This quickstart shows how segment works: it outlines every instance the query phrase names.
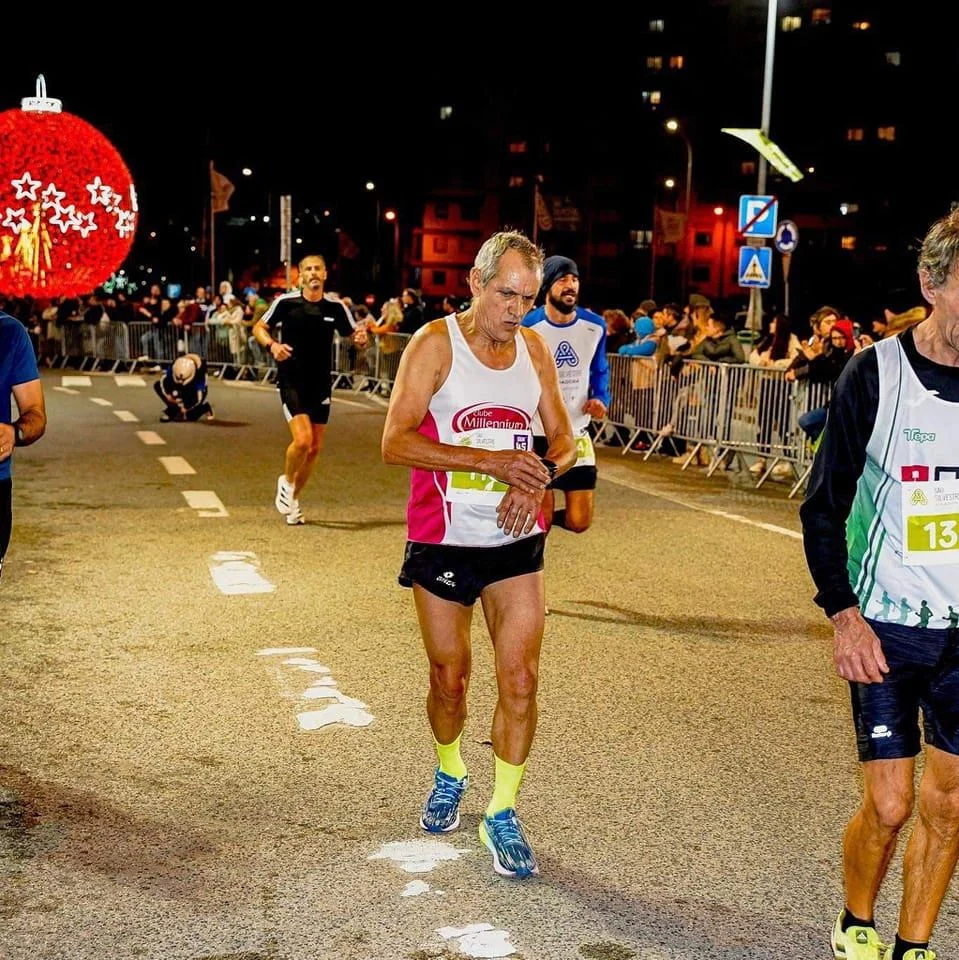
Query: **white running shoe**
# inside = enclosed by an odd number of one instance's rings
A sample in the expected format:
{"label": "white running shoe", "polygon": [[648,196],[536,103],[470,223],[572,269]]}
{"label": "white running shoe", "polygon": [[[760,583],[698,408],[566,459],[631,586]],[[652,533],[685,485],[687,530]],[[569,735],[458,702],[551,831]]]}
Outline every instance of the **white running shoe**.
{"label": "white running shoe", "polygon": [[289,515],[293,501],[293,486],[285,479],[285,475],[281,474],[277,480],[277,488],[275,500],[275,506],[278,512],[283,515]]}
{"label": "white running shoe", "polygon": [[292,500],[289,510],[286,517],[286,521],[288,525],[297,525],[305,523],[305,519],[301,511],[297,500]]}

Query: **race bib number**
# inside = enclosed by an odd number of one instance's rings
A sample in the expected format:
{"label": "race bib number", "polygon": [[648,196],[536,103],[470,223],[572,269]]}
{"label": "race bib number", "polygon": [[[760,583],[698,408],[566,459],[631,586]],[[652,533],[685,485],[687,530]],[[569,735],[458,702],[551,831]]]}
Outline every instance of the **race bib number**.
{"label": "race bib number", "polygon": [[927,566],[959,563],[959,480],[940,480],[920,482],[902,482],[903,564],[910,566]]}
{"label": "race bib number", "polygon": [[591,439],[588,434],[576,437],[576,448],[577,458],[575,467],[594,466],[596,462],[595,453]]}
{"label": "race bib number", "polygon": [[[446,496],[447,501],[497,506],[508,489],[507,484],[483,473],[460,471],[453,471],[448,473]],[[472,431],[463,435],[459,442],[463,445],[486,450],[504,450],[508,449],[532,451],[532,435],[530,431],[501,429],[482,429]]]}

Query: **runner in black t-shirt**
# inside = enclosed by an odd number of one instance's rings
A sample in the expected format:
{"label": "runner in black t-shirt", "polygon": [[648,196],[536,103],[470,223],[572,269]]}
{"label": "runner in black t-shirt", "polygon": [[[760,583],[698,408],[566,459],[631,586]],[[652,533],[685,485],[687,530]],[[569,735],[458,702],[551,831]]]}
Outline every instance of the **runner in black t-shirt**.
{"label": "runner in black t-shirt", "polygon": [[331,394],[331,366],[334,334],[351,337],[357,346],[366,346],[366,329],[357,329],[344,305],[323,295],[328,268],[322,255],[308,255],[299,262],[300,289],[278,297],[253,328],[253,336],[277,360],[279,388],[284,412],[293,438],[285,453],[285,471],[278,477],[275,504],[278,511],[286,516],[288,525],[304,523],[298,500],[322,446],[325,429],[329,417]]}

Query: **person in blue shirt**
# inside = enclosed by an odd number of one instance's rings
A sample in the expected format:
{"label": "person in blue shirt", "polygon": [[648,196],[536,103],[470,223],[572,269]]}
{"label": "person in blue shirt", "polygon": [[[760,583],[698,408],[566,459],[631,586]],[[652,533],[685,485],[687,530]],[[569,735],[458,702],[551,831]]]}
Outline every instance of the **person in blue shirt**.
{"label": "person in blue shirt", "polygon": [[[44,400],[35,356],[29,336],[24,326],[15,318],[0,312],[0,577],[2,577],[3,561],[12,533],[12,461],[14,448],[31,444],[42,436],[46,427]],[[19,416],[13,422],[11,396],[16,400]]]}
{"label": "person in blue shirt", "polygon": [[[606,326],[602,317],[578,305],[580,284],[577,264],[571,258],[551,255],[545,262],[542,290],[545,295],[544,305],[525,316],[524,325],[535,329],[547,342],[556,364],[562,395],[571,419],[577,446],[577,460],[575,466],[551,483],[541,504],[547,529],[555,525],[577,533],[588,529],[592,521],[597,474],[595,454],[588,429],[591,419],[604,419],[610,402],[609,370],[606,352]],[[544,457],[547,446],[542,424],[533,420],[534,451]],[[557,488],[565,493],[565,509],[554,510],[554,492]]]}

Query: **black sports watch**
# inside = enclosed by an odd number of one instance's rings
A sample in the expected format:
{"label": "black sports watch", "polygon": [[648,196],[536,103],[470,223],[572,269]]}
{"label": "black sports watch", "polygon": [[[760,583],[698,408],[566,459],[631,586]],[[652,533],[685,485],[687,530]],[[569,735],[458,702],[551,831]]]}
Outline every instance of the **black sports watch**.
{"label": "black sports watch", "polygon": [[541,458],[541,462],[547,469],[549,473],[550,483],[554,480],[558,468],[556,463],[549,459]]}
{"label": "black sports watch", "polygon": [[23,444],[24,440],[24,432],[22,427],[18,424],[14,424],[15,436],[15,446],[19,446]]}

